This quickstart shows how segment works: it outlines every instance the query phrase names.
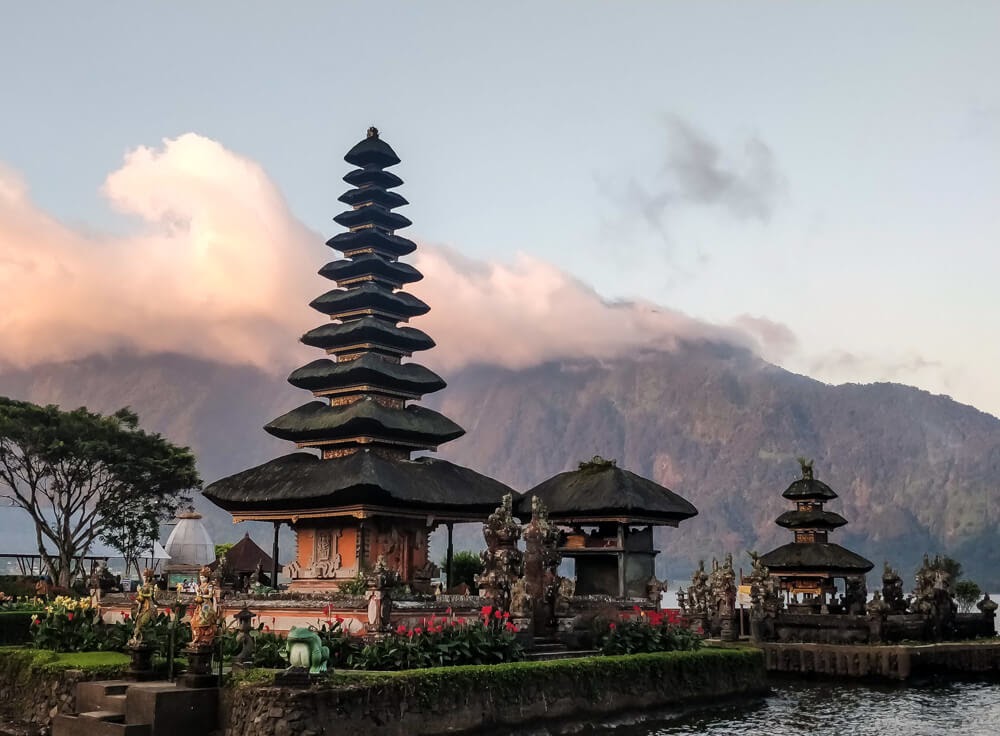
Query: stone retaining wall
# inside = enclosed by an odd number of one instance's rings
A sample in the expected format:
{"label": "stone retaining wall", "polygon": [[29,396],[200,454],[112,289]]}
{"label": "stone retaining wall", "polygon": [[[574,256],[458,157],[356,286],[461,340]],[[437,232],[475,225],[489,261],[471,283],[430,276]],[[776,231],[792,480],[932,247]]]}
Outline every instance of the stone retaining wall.
{"label": "stone retaining wall", "polygon": [[0,708],[16,721],[46,728],[50,726],[53,718],[60,712],[73,711],[75,704],[76,686],[79,682],[96,679],[106,679],[121,672],[109,669],[90,671],[75,669],[50,669],[40,666],[39,657],[47,654],[28,650],[5,649],[0,654]]}
{"label": "stone retaining wall", "polygon": [[801,643],[763,643],[759,645],[764,653],[767,672],[814,674],[847,677],[868,677],[904,680],[916,674],[943,672],[955,674],[976,674],[1000,671],[1000,643],[993,642],[979,643],[952,643],[909,645],[840,645]]}
{"label": "stone retaining wall", "polygon": [[538,721],[571,718],[600,717],[619,712],[661,708],[707,699],[764,693],[767,689],[762,655],[759,650],[731,649],[509,664],[486,667],[453,667],[369,677],[353,675],[338,676],[332,683],[303,690],[261,686],[236,688],[227,692],[222,708],[226,736],[319,736],[326,733],[341,736],[416,736],[445,733],[467,733],[485,728],[514,727]]}

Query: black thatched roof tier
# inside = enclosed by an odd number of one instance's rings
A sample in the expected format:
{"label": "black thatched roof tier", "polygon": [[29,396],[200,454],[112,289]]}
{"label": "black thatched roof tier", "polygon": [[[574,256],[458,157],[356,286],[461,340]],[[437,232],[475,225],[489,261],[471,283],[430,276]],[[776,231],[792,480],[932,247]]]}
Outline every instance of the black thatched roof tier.
{"label": "black thatched roof tier", "polygon": [[359,344],[379,345],[401,355],[407,355],[418,350],[430,350],[434,345],[434,340],[425,332],[414,327],[399,327],[376,317],[362,317],[344,322],[331,322],[311,330],[302,336],[302,342],[313,347],[336,352],[340,350],[355,350]]}
{"label": "black thatched roof tier", "polygon": [[331,247],[346,253],[369,249],[395,257],[405,256],[413,252],[416,248],[415,243],[408,239],[373,228],[362,230],[341,233],[329,239],[326,244]]}
{"label": "black thatched roof tier", "polygon": [[344,181],[351,185],[362,189],[368,187],[379,187],[384,189],[388,189],[399,186],[403,184],[403,180],[399,177],[391,172],[374,169],[356,169],[351,171],[343,177]]}
{"label": "black thatched roof tier", "polygon": [[310,306],[322,313],[334,316],[363,309],[371,309],[406,319],[425,314],[430,310],[429,306],[421,300],[405,292],[394,292],[373,282],[366,282],[358,286],[347,289],[333,289],[310,302]]}
{"label": "black thatched roof tier", "polygon": [[344,457],[322,460],[309,453],[294,453],[214,482],[204,490],[204,495],[221,507],[231,512],[261,510],[289,510],[364,505],[400,507],[417,511],[458,513],[467,512],[483,518],[497,507],[506,493],[516,493],[506,485],[467,468],[442,460],[423,457],[412,460],[389,458],[374,452],[362,450]]}
{"label": "black thatched roof tier", "polygon": [[818,480],[811,477],[803,477],[793,482],[782,494],[784,498],[795,500],[810,500],[825,501],[837,498],[837,494],[826,484]]}
{"label": "black thatched roof tier", "polygon": [[859,555],[833,543],[789,543],[761,556],[761,562],[773,573],[797,573],[865,574],[874,567],[873,563]]}
{"label": "black thatched roof tier", "polygon": [[249,537],[249,532],[241,540],[233,545],[225,554],[226,564],[230,571],[237,574],[255,571],[259,564],[262,570],[270,572],[273,568],[273,562],[271,557]]}
{"label": "black thatched roof tier", "polygon": [[357,167],[380,169],[395,165],[400,163],[400,159],[389,145],[379,138],[377,129],[370,127],[367,137],[351,148],[344,158],[349,163]]}
{"label": "black thatched roof tier", "polygon": [[832,529],[848,524],[847,520],[839,514],[823,510],[815,509],[814,510],[804,511],[793,510],[782,513],[776,520],[776,524],[785,528],[794,529]]}
{"label": "black thatched roof tier", "polygon": [[418,447],[433,447],[464,435],[464,429],[436,411],[413,405],[400,409],[386,407],[369,396],[349,404],[332,406],[322,401],[314,401],[301,406],[273,420],[264,427],[265,431],[279,438],[297,442],[333,441],[362,437],[373,437],[393,443]]}
{"label": "black thatched roof tier", "polygon": [[396,261],[392,261],[375,254],[360,254],[350,259],[343,259],[328,263],[320,269],[319,274],[331,280],[340,281],[365,276],[374,276],[394,284],[401,285],[419,281],[424,277],[418,270],[409,264]]}
{"label": "black thatched roof tier", "polygon": [[415,363],[398,364],[369,353],[349,361],[337,362],[327,359],[316,360],[292,372],[287,381],[294,386],[313,391],[322,391],[334,388],[362,385],[370,385],[417,395],[429,394],[445,388],[446,382],[428,368]]}
{"label": "black thatched roof tier", "polygon": [[391,209],[402,206],[407,205],[408,201],[398,193],[389,191],[378,185],[371,185],[361,188],[354,188],[347,191],[337,199],[351,207],[369,204],[376,204]]}
{"label": "black thatched roof tier", "polygon": [[524,494],[519,502],[518,513],[524,515],[530,514],[530,498],[537,495],[548,509],[549,515],[553,520],[569,520],[576,516],[594,519],[601,517],[618,518],[625,516],[647,519],[659,519],[665,522],[675,522],[695,516],[699,512],[690,502],[663,486],[609,463],[587,463],[580,469],[559,474],[539,484]]}
{"label": "black thatched roof tier", "polygon": [[380,205],[373,204],[361,208],[348,210],[339,214],[332,219],[343,227],[354,228],[365,226],[371,226],[380,227],[390,231],[407,227],[413,223],[401,214],[392,212]]}

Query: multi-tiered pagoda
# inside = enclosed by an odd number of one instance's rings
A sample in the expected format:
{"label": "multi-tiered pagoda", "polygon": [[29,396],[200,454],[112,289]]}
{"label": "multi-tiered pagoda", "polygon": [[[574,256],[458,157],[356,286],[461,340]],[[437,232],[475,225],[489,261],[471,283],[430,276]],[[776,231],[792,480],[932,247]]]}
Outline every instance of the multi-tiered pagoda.
{"label": "multi-tiered pagoda", "polygon": [[424,366],[403,360],[435,345],[429,335],[405,324],[430,310],[427,304],[401,289],[423,277],[414,267],[398,259],[415,251],[415,243],[395,233],[412,222],[393,210],[408,203],[394,190],[403,180],[387,170],[401,161],[375,128],[348,152],[344,160],[356,167],[343,178],[352,187],[338,199],[351,207],[333,219],[348,229],[326,243],[346,256],[325,265],[319,273],[338,285],[312,301],[311,306],[331,319],[300,338],[305,344],[325,350],[328,356],[291,372],[289,383],[312,392],[315,399],[271,421],[264,429],[271,434],[316,451],[291,454],[211,484],[204,494],[234,515],[234,521],[257,520],[289,523],[297,534],[296,560],[285,568],[294,590],[331,589],[372,565],[380,556],[408,582],[423,588],[435,570],[428,556],[428,535],[437,524],[484,520],[511,489],[499,482],[446,461],[413,456],[461,436],[465,431],[441,413],[409,403],[446,386],[440,377]]}
{"label": "multi-tiered pagoda", "polygon": [[781,495],[795,503],[795,508],[781,514],[776,520],[777,524],[794,532],[794,541],[762,555],[760,561],[771,573],[779,578],[783,589],[793,596],[800,594],[820,605],[831,599],[836,590],[836,578],[844,579],[849,593],[863,585],[864,575],[873,568],[873,563],[863,557],[828,540],[829,532],[846,524],[847,520],[839,514],[826,510],[823,504],[837,498],[837,494],[825,483],[813,477],[812,462],[801,461],[802,477],[794,481]]}

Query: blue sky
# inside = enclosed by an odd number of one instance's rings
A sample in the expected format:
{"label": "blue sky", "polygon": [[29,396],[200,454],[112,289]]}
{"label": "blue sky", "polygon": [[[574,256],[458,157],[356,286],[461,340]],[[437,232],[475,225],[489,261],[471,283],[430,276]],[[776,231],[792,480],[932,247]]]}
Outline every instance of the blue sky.
{"label": "blue sky", "polygon": [[672,3],[668,2],[418,3],[143,3],[8,3],[0,27],[0,165],[24,181],[37,208],[80,232],[130,233],[144,225],[110,208],[101,187],[129,151],[195,132],[260,165],[308,229],[331,235],[345,168],[341,156],[374,122],[402,157],[411,237],[448,246],[473,259],[506,262],[521,253],[554,264],[609,299],[645,299],[721,324],[752,314],[787,326],[799,342],[769,356],[791,369],[831,381],[893,380],[918,385],[1000,415],[1000,381],[996,381],[1000,196],[1000,4],[993,2]]}

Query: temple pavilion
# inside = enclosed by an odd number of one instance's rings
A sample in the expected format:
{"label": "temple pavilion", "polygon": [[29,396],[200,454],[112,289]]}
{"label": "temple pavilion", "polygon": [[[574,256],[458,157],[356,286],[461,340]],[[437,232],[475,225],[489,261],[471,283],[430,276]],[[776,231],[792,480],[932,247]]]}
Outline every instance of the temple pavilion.
{"label": "temple pavilion", "polygon": [[203,493],[237,520],[271,521],[275,527],[275,560],[279,524],[289,524],[296,534],[296,559],[284,568],[293,591],[331,590],[372,566],[380,557],[416,590],[428,589],[436,569],[429,557],[428,536],[440,523],[448,526],[450,560],[452,523],[485,520],[511,489],[502,483],[450,462],[414,454],[430,451],[464,434],[464,429],[440,413],[412,403],[447,385],[437,374],[416,362],[403,362],[414,353],[432,348],[435,342],[421,330],[408,326],[410,320],[428,312],[430,306],[402,289],[423,277],[416,268],[398,259],[415,251],[415,243],[395,233],[412,222],[394,210],[408,202],[394,190],[403,180],[387,170],[401,161],[374,127],[344,158],[353,168],[343,179],[352,187],[338,199],[350,207],[333,219],[347,229],[326,242],[345,256],[322,267],[318,273],[338,285],[310,302],[328,321],[303,335],[301,342],[323,350],[327,356],[294,370],[287,381],[312,393],[315,399],[271,421],[264,429],[272,435],[292,442],[301,450],[210,484]]}
{"label": "temple pavilion", "polygon": [[526,518],[530,515],[532,498],[537,496],[547,508],[549,520],[566,529],[560,550],[563,557],[574,560],[577,595],[608,595],[623,598],[646,598],[649,584],[655,580],[654,562],[658,552],[654,547],[653,526],[677,527],[681,521],[695,516],[698,512],[692,504],[666,487],[617,466],[616,461],[595,457],[591,461],[580,463],[578,470],[557,474],[526,492],[518,503],[518,514]]}
{"label": "temple pavilion", "polygon": [[794,541],[777,548],[761,556],[760,561],[780,581],[782,589],[792,596],[801,595],[819,605],[828,602],[836,591],[836,579],[844,579],[847,585],[863,583],[864,575],[873,568],[873,563],[861,556],[839,545],[828,541],[829,532],[849,523],[841,515],[824,509],[824,503],[837,498],[837,494],[825,483],[813,477],[812,462],[801,461],[802,477],[794,481],[781,495],[795,503],[795,508],[781,514],[775,521],[779,525],[794,532]]}

